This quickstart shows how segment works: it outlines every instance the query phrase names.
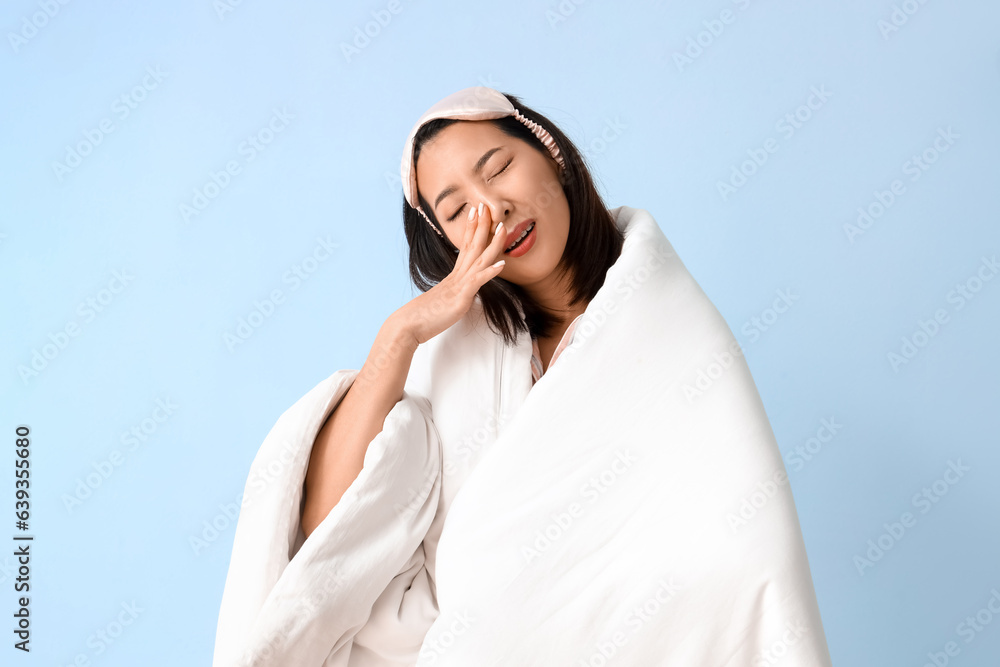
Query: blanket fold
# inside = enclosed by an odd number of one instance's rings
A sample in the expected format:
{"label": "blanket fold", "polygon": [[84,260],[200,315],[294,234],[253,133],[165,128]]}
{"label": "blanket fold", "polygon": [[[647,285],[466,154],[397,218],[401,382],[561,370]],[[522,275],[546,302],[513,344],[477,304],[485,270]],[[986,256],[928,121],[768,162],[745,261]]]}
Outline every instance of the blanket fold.
{"label": "blanket fold", "polygon": [[359,371],[342,369],[315,387],[280,417],[253,460],[237,524],[232,557],[221,605],[213,666],[323,665],[341,667],[358,664],[389,667],[409,665],[437,611],[422,542],[436,512],[440,490],[441,450],[426,398],[407,394],[392,408],[381,431],[368,446],[362,471],[335,507],[306,540],[300,526],[303,486],[311,449],[320,428],[353,382]]}
{"label": "blanket fold", "polygon": [[[828,666],[829,657],[799,523],[781,455],[748,367],[729,328],[647,211],[622,207],[615,212],[626,237],[624,250],[583,314],[572,342],[536,385],[467,478],[451,506],[437,546],[437,591],[440,615],[428,633],[417,667],[564,665],[671,665],[726,666],[772,664],[776,656],[799,667]],[[470,623],[460,634],[453,633],[452,622],[461,615]],[[431,642],[450,633],[448,647],[428,651]],[[705,373],[711,383],[696,382]]]}

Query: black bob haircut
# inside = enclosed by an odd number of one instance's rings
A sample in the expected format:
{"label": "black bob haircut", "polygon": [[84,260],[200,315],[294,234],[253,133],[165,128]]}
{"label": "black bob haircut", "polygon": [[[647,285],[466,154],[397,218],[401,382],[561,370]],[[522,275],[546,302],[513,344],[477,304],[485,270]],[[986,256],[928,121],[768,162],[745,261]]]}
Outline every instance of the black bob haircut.
{"label": "black bob haircut", "polygon": [[[597,191],[588,168],[580,152],[570,139],[546,117],[525,105],[514,95],[503,93],[519,112],[544,128],[551,134],[565,161],[565,167],[560,174],[560,184],[569,204],[570,227],[565,249],[556,271],[571,276],[571,305],[591,300],[604,283],[607,271],[619,257],[624,243],[624,235],[617,227],[614,218]],[[497,276],[483,284],[478,291],[489,326],[511,347],[518,333],[526,331],[533,337],[549,337],[558,322],[551,313],[544,309],[521,287]],[[454,270],[458,249],[447,237],[438,235],[416,209],[410,206],[403,195],[404,232],[409,246],[409,270],[412,282],[425,293]],[[526,126],[512,116],[480,122],[491,122],[507,135],[520,139],[549,158],[549,151]],[[421,126],[415,136],[413,164],[414,170],[423,145],[452,123],[465,122],[454,119],[435,119]],[[430,206],[418,192],[419,204],[438,228],[443,230]]]}

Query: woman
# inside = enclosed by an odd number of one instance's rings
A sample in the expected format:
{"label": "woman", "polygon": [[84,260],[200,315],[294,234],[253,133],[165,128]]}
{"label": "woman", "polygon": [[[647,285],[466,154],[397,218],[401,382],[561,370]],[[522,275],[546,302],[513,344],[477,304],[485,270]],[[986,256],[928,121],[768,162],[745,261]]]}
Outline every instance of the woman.
{"label": "woman", "polygon": [[383,325],[361,371],[337,371],[283,414],[255,458],[243,502],[218,628],[215,665],[543,665],[770,664],[781,657],[796,665],[830,665],[799,525],[780,454],[755,387],[729,328],[685,268],[648,212],[628,207],[605,208],[576,147],[549,120],[510,95],[476,86],[445,97],[416,121],[405,144],[401,171],[411,276],[423,293],[393,313]]}
{"label": "woman", "polygon": [[[407,143],[404,164],[404,224],[410,248],[410,273],[414,282],[424,293],[397,311],[387,320],[356,382],[319,434],[307,474],[303,528],[308,537],[360,472],[367,445],[381,429],[389,410],[400,398],[414,350],[451,326],[469,311],[475,297],[480,297],[489,324],[511,345],[517,334],[530,331],[534,348],[529,369],[534,383],[569,342],[573,326],[603,282],[606,271],[620,254],[624,238],[600,198],[578,152],[570,140],[545,119],[554,132],[537,139],[530,128],[511,114],[484,122],[456,120],[464,112],[479,117],[487,100],[501,114],[507,105],[525,110],[521,117],[543,118],[512,96],[500,97],[493,89],[473,88],[453,94],[425,113]],[[368,365],[384,353],[390,361],[379,371]],[[504,221],[514,230],[510,236]]]}

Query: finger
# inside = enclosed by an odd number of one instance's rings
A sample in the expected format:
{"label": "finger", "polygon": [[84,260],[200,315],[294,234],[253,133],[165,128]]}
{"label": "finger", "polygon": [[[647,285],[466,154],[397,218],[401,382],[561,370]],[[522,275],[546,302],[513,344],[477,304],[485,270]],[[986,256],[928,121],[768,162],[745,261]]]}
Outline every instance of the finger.
{"label": "finger", "polygon": [[487,282],[501,273],[505,267],[505,260],[501,259],[491,265],[486,266],[486,267],[475,274],[475,281],[477,285],[477,289]]}
{"label": "finger", "polygon": [[463,270],[465,265],[468,263],[469,249],[476,227],[476,209],[474,207],[469,209],[472,214],[471,218],[466,215],[466,219],[465,228],[459,249],[459,252],[456,258],[455,270]]}
{"label": "finger", "polygon": [[502,254],[506,245],[507,233],[506,225],[501,222],[495,225],[495,232],[492,237],[489,244],[481,254],[480,259],[482,264],[492,263],[498,259],[502,259]]}
{"label": "finger", "polygon": [[478,256],[487,245],[487,240],[494,224],[492,220],[490,208],[483,203],[480,206],[481,213],[479,214],[473,244],[473,254]]}
{"label": "finger", "polygon": [[459,268],[460,272],[466,272],[474,265],[475,265],[485,246],[490,223],[489,218],[489,209],[483,203],[480,214],[480,203],[476,202],[475,217],[473,222],[474,232],[471,240],[467,249],[468,251],[462,265]]}

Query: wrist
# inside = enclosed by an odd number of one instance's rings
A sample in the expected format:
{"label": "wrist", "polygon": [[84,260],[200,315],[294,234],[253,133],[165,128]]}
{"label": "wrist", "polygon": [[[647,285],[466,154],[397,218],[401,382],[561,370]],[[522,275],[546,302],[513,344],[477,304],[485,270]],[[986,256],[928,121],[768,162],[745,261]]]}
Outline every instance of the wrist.
{"label": "wrist", "polygon": [[419,343],[413,331],[396,312],[386,320],[379,332],[379,336],[383,338],[391,347],[402,347],[412,352],[416,350]]}

